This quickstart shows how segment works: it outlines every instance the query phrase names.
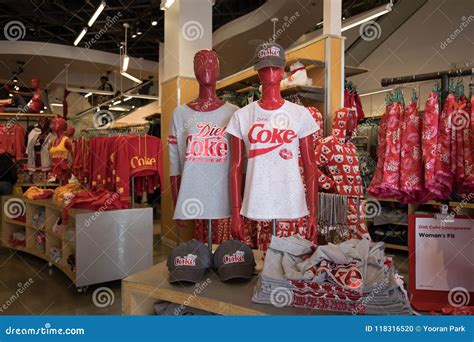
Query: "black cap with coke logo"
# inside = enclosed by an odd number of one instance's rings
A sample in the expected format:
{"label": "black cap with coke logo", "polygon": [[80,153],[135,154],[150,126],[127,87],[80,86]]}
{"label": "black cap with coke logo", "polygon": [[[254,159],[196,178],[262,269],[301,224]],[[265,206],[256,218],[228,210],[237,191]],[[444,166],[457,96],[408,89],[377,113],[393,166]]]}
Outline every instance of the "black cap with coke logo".
{"label": "black cap with coke logo", "polygon": [[255,260],[252,249],[247,245],[240,241],[236,240],[228,240],[221,244],[216,250],[214,254],[214,264],[220,279],[224,281],[237,278],[250,279],[255,270]]}
{"label": "black cap with coke logo", "polygon": [[276,43],[263,43],[257,47],[254,62],[254,69],[258,71],[260,69],[267,67],[272,67],[285,68],[286,64],[285,51],[282,46]]}
{"label": "black cap with coke logo", "polygon": [[169,273],[169,281],[170,283],[183,281],[195,283],[201,280],[205,274],[208,268],[212,267],[212,254],[206,245],[196,240],[191,240],[189,241],[183,242],[173,249],[168,257],[167,262]]}

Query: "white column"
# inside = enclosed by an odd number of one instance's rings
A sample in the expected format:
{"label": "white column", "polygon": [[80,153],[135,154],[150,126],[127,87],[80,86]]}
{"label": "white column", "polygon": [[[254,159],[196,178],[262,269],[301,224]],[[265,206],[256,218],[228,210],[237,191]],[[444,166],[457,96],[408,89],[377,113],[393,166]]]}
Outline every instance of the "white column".
{"label": "white column", "polygon": [[332,35],[341,36],[341,28],[342,6],[342,0],[324,0],[323,7],[323,35]]}
{"label": "white column", "polygon": [[172,5],[165,13],[165,29],[164,58],[165,64],[164,76],[162,81],[166,81],[176,76],[194,77],[193,64],[193,56],[199,50],[212,48],[212,1],[206,0],[176,0]]}
{"label": "white column", "polygon": [[162,98],[162,87],[161,85],[164,79],[164,69],[165,71],[164,64],[164,52],[165,50],[164,43],[160,42],[159,45],[159,68],[158,73],[159,71],[158,78],[158,87],[159,105],[161,108]]}

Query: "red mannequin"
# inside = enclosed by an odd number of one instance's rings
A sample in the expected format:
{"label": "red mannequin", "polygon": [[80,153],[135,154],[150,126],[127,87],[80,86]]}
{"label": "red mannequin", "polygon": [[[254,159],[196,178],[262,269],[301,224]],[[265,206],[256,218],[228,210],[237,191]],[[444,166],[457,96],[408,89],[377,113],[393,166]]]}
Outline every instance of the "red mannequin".
{"label": "red mannequin", "polygon": [[53,171],[60,182],[60,184],[66,184],[69,179],[71,175],[71,171],[69,166],[67,163],[67,159],[72,150],[72,145],[69,139],[64,132],[67,130],[67,123],[62,117],[58,117],[52,120],[51,127],[52,132],[56,134],[56,138],[53,142],[50,149],[52,162]]}
{"label": "red mannequin", "polygon": [[66,136],[72,139],[74,135],[75,131],[76,130],[72,127],[68,127],[65,133]]}
{"label": "red mannequin", "polygon": [[[41,88],[39,79],[35,78],[31,80],[31,85],[33,89],[33,93],[25,92],[21,92],[14,89],[8,86],[4,86],[6,90],[13,94],[14,94],[13,101],[18,105],[24,108],[20,110],[28,113],[39,113],[43,108],[43,94]],[[7,108],[3,110],[6,112],[14,112],[18,111],[18,108]],[[27,104],[23,97],[27,97],[28,96],[32,96],[31,100]]]}
{"label": "red mannequin", "polygon": [[[216,90],[216,85],[219,74],[219,62],[217,53],[211,50],[199,50],[194,57],[194,72],[199,85],[199,93],[198,98],[188,103],[187,106],[196,111],[203,112],[207,112],[215,110],[225,104],[217,97]],[[171,176],[170,178],[171,182],[172,194],[175,205],[177,201],[181,182],[181,176]],[[182,220],[176,220],[177,225],[184,228],[185,224]]]}
{"label": "red mannequin", "polygon": [[[230,177],[230,184],[232,211],[232,234],[235,239],[244,240],[243,223],[240,214],[242,203],[242,181],[243,175],[242,171],[245,147],[243,141],[236,137],[232,136],[231,145],[232,155]],[[299,141],[304,170],[307,192],[307,199],[309,211],[307,236],[305,237],[315,242],[317,235],[317,225],[316,221],[317,207],[317,171],[313,148],[312,135],[299,140]],[[284,74],[284,69],[276,67],[266,67],[257,71],[262,84],[262,98],[258,101],[261,108],[268,110],[274,110],[279,108],[283,105],[285,100],[281,97],[280,88],[280,83]]]}

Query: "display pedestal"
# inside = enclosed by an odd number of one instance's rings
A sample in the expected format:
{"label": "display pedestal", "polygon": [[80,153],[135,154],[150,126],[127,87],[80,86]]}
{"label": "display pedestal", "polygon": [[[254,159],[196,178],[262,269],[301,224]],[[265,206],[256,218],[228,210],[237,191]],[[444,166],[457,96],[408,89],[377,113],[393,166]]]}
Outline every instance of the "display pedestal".
{"label": "display pedestal", "polygon": [[[220,315],[333,315],[342,313],[301,308],[287,307],[278,308],[272,305],[253,303],[251,299],[258,279],[256,274],[249,282],[222,282],[214,271],[209,271],[197,285],[173,285],[168,282],[168,270],[165,261],[144,271],[128,277],[122,281],[122,315],[154,315],[153,305],[160,301],[165,301],[196,308]],[[262,251],[254,251],[257,272],[263,268]]]}

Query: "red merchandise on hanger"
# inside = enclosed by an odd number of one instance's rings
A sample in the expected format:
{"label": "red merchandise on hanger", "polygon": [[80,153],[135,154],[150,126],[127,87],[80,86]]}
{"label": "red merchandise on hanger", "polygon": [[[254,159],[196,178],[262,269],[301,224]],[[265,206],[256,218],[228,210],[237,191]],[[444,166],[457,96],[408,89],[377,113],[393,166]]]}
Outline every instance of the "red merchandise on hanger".
{"label": "red merchandise on hanger", "polygon": [[422,151],[424,166],[424,177],[425,187],[428,192],[425,197],[426,200],[431,200],[440,195],[435,180],[435,168],[437,152],[439,128],[439,101],[436,92],[431,92],[429,95],[425,105],[425,109],[423,117],[422,130]]}
{"label": "red merchandise on hanger", "polygon": [[413,203],[420,203],[424,202],[423,169],[421,145],[421,119],[417,107],[416,98],[405,108],[401,134],[402,135],[401,144],[401,148],[400,189],[402,193],[402,201]]}
{"label": "red merchandise on hanger", "polygon": [[8,123],[4,125],[0,125],[0,153],[8,153],[17,160],[22,159],[26,151],[25,142],[25,129],[20,125]]}
{"label": "red merchandise on hanger", "polygon": [[359,165],[357,157],[356,148],[350,139],[356,127],[357,116],[355,112],[349,108],[342,108],[337,110],[334,116],[332,135],[324,139],[316,148],[316,161],[321,171],[319,181],[322,189],[326,191],[334,192],[338,194],[349,196],[348,224],[351,238],[361,239],[362,238],[370,239],[369,235],[364,222],[364,217],[363,206],[357,204],[357,198],[362,196],[362,182]]}

